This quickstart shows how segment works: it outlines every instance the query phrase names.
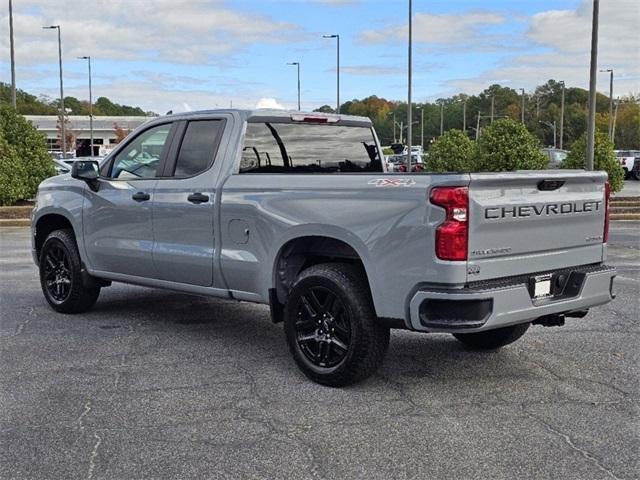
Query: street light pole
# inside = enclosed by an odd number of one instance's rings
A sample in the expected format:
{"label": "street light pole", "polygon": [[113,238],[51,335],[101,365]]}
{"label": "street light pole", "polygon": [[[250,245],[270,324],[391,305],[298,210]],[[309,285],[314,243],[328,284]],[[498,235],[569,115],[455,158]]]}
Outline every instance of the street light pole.
{"label": "street light pole", "polygon": [[340,112],[340,38],[339,34],[333,34],[329,35],[323,35],[323,38],[335,38],[337,41],[337,67],[336,71],[337,75],[337,102],[336,113],[339,114]]}
{"label": "street light pole", "polygon": [[79,59],[88,60],[89,91],[89,105],[90,127],[90,152],[91,150],[90,156],[94,156],[94,147],[93,122],[92,99],[92,85],[91,62],[91,56],[83,56],[77,58]]}
{"label": "street light pole", "polygon": [[616,100],[613,118],[612,135],[612,141],[615,146],[615,133],[617,116],[618,112],[618,108],[620,103],[620,99],[619,96]]}
{"label": "street light pole", "polygon": [[411,173],[411,158],[412,136],[412,61],[412,0],[409,0],[408,5],[408,112],[407,119],[408,123],[407,140],[407,145],[408,149],[407,156],[407,173]]}
{"label": "street light pole", "polygon": [[13,21],[12,4],[12,0],[9,0],[9,19],[10,41],[10,51],[11,73],[11,100],[13,108],[16,109],[17,107],[16,86],[15,65],[14,38]]}
{"label": "street light pole", "polygon": [[424,104],[421,110],[421,147],[424,153],[424,111],[425,107]]}
{"label": "street light pole", "polygon": [[52,25],[54,26],[42,27],[44,29],[57,29],[58,39],[59,67],[60,100],[61,126],[61,130],[62,140],[61,142],[63,158],[65,158],[67,152],[66,145],[65,110],[64,103],[63,84],[62,61],[61,38],[61,32],[60,25]]}
{"label": "street light pole", "polygon": [[440,136],[442,136],[444,132],[444,103],[445,102],[441,101],[440,106],[441,106],[440,113]]}
{"label": "street light pole", "polygon": [[525,89],[523,88],[521,88],[522,95],[521,106],[521,123],[524,124],[525,122]]}
{"label": "street light pole", "polygon": [[589,99],[588,127],[587,132],[586,170],[591,171],[594,169],[595,124],[597,75],[598,30],[599,10],[599,0],[593,0],[592,32],[591,43],[590,68]]}
{"label": "street light pole", "polygon": [[610,140],[613,141],[613,137],[612,133],[613,129],[613,85],[614,69],[604,69],[599,72],[606,72],[610,73],[610,83],[609,106],[609,117],[608,132]]}
{"label": "street light pole", "polygon": [[302,110],[301,109],[301,99],[300,78],[300,63],[298,62],[291,62],[286,65],[297,66],[297,97],[298,111]]}
{"label": "street light pole", "polygon": [[559,147],[562,151],[563,147],[563,139],[564,121],[565,99],[565,82],[561,81],[562,88],[561,93],[561,103],[560,120],[559,143]]}
{"label": "street light pole", "polygon": [[466,132],[466,109],[467,101],[466,98],[463,102],[463,132],[467,133]]}
{"label": "street light pole", "polygon": [[492,125],[494,118],[494,95],[492,95],[491,98],[490,122]]}
{"label": "street light pole", "polygon": [[476,142],[478,141],[479,137],[480,129],[480,125],[481,113],[482,112],[478,111],[477,120],[476,133],[475,138]]}

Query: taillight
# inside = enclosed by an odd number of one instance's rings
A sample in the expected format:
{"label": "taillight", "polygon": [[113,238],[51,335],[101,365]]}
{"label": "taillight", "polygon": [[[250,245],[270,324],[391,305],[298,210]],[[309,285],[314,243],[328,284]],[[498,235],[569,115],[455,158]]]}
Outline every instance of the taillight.
{"label": "taillight", "polygon": [[605,217],[603,235],[603,243],[608,243],[609,225],[610,203],[610,199],[611,189],[610,184],[607,180],[605,183],[605,201],[604,199],[605,207]]}
{"label": "taillight", "polygon": [[446,220],[436,230],[436,244],[435,248],[437,257],[442,260],[461,261],[467,260],[468,238],[468,187],[436,187],[431,191],[430,200],[432,204],[443,207],[446,211]]}

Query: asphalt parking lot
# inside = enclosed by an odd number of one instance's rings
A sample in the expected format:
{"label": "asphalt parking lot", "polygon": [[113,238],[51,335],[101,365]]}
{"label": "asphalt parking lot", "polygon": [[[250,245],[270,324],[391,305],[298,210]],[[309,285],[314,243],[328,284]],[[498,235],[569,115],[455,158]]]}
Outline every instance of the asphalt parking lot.
{"label": "asphalt parking lot", "polygon": [[0,229],[1,384],[0,389],[0,478],[74,479],[187,478],[297,479],[522,478],[575,479],[637,478],[640,471],[639,361],[640,223],[613,223],[609,262],[618,267],[617,300],[559,328],[533,327],[519,342],[498,352],[480,354],[466,351],[450,336],[394,332],[388,357],[378,374],[365,383],[341,390],[322,387],[307,381],[296,368],[287,351],[281,325],[271,324],[266,307],[118,285],[104,290],[94,310],[74,317],[56,314],[46,306],[30,256],[28,228]]}

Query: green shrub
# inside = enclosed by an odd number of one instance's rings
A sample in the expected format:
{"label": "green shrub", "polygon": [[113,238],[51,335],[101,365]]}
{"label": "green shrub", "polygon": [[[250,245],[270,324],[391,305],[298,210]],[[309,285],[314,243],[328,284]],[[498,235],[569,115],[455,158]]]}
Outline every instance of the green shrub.
{"label": "green shrub", "polygon": [[55,173],[54,167],[47,150],[45,137],[29,122],[15,111],[10,105],[0,102],[0,204],[5,205],[14,203],[18,200],[30,199],[34,196],[41,181]]}
{"label": "green shrub", "polygon": [[385,147],[384,149],[383,147],[383,155],[388,156],[392,155],[394,154],[393,150],[389,147]]}
{"label": "green shrub", "polygon": [[477,171],[477,164],[476,145],[465,133],[460,130],[453,129],[448,131],[434,142],[430,149],[427,164],[429,170],[435,172],[468,172]]}
{"label": "green shrub", "polygon": [[[623,187],[624,183],[624,172],[621,166],[618,162],[615,156],[613,143],[610,141],[607,134],[600,132],[596,132],[595,137],[594,160],[594,169],[606,171],[608,175],[612,192],[620,191]],[[569,154],[563,163],[563,168],[578,169],[584,169],[586,161],[586,132],[573,143]]]}
{"label": "green shrub", "polygon": [[480,171],[497,171],[530,170],[542,169],[546,168],[549,160],[540,150],[541,146],[539,142],[521,123],[506,119],[502,119],[495,122],[484,130],[478,142],[478,166]]}

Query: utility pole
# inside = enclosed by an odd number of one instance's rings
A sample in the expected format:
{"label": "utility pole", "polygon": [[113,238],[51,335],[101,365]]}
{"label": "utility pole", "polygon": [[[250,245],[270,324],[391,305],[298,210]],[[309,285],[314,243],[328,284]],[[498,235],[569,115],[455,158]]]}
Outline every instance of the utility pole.
{"label": "utility pole", "polygon": [[340,34],[332,34],[330,35],[323,35],[323,38],[335,38],[337,41],[337,55],[336,68],[337,78],[336,76],[337,88],[336,92],[337,98],[336,114],[340,113]]}
{"label": "utility pole", "polygon": [[412,135],[412,0],[409,0],[408,9],[408,84],[408,112],[407,119],[408,123],[407,132],[407,145],[408,149],[407,156],[407,173],[411,173],[411,157]]}
{"label": "utility pole", "polygon": [[477,119],[476,134],[475,138],[476,142],[478,141],[479,137],[480,127],[480,123],[481,113],[482,112],[478,111]]}
{"label": "utility pole", "polygon": [[538,93],[536,96],[536,119],[539,119],[540,107],[540,96]]}
{"label": "utility pole", "polygon": [[404,123],[402,120],[399,124],[400,135],[399,139],[399,143],[402,144],[403,144],[403,139]]}
{"label": "utility pole", "polygon": [[599,10],[599,0],[593,0],[592,32],[591,41],[590,70],[589,95],[589,102],[588,125],[587,133],[586,170],[591,171],[594,169],[595,123],[596,101],[597,73],[598,30]]}
{"label": "utility pole", "polygon": [[440,109],[440,136],[442,136],[444,132],[444,103],[442,100],[440,103],[441,108]]}
{"label": "utility pole", "polygon": [[562,151],[563,147],[563,138],[564,120],[565,98],[565,82],[561,81],[562,88],[561,93],[561,104],[560,119],[559,142],[559,147]]}
{"label": "utility pole", "polygon": [[612,129],[613,121],[613,85],[614,69],[606,69],[604,70],[600,70],[600,72],[606,72],[610,73],[610,82],[609,105],[609,115],[608,132],[610,140],[613,141]]}
{"label": "utility pole", "polygon": [[10,51],[11,73],[11,100],[13,108],[16,109],[17,107],[16,86],[15,65],[14,38],[13,21],[12,4],[12,0],[9,0],[9,19],[10,41]]}
{"label": "utility pole", "polygon": [[89,112],[90,120],[90,149],[91,151],[90,156],[94,156],[94,137],[93,124],[92,101],[92,85],[91,62],[91,56],[84,56],[82,57],[77,57],[80,59],[86,59],[88,62],[89,87],[89,106],[90,114]]}
{"label": "utility pole", "polygon": [[61,134],[62,138],[61,143],[63,158],[66,158],[66,132],[65,117],[66,113],[64,103],[63,84],[62,61],[61,38],[61,32],[60,25],[52,25],[54,26],[43,27],[43,29],[57,29],[58,39],[59,67],[59,75],[60,97],[60,109],[61,117],[60,121],[61,125]]}
{"label": "utility pole", "polygon": [[466,132],[466,110],[467,100],[466,98],[463,102],[463,132],[467,133]]}
{"label": "utility pole", "polygon": [[523,88],[521,88],[522,95],[521,106],[521,122],[524,126],[525,122],[525,89]]}
{"label": "utility pole", "polygon": [[494,95],[492,95],[491,98],[491,108],[490,119],[490,123],[493,123],[494,117]]}

